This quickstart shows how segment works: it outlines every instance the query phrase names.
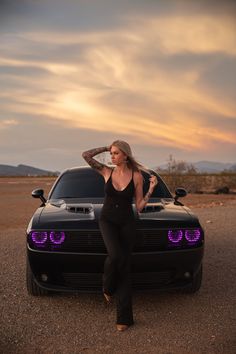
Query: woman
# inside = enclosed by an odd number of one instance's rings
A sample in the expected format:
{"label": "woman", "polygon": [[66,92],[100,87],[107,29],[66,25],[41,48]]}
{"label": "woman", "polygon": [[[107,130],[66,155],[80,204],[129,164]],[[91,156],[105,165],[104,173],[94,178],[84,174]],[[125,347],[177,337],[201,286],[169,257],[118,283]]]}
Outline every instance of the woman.
{"label": "woman", "polygon": [[[128,143],[120,140],[116,140],[110,146],[97,148],[83,152],[82,156],[92,168],[96,169],[105,178],[105,198],[99,221],[99,226],[108,254],[104,264],[103,285],[103,293],[108,304],[111,300],[111,296],[116,292],[117,306],[117,330],[123,331],[133,324],[132,299],[132,288],[130,274],[130,265],[132,249],[135,241],[136,230],[135,223],[135,219],[132,207],[132,201],[134,196],[137,210],[140,212],[148,201],[157,183],[157,179],[154,175],[149,178],[150,183],[149,190],[143,198],[143,178],[140,170],[147,170],[136,161],[132,155],[131,149]],[[96,155],[106,151],[110,151],[112,162],[115,168],[109,167],[92,158]]]}

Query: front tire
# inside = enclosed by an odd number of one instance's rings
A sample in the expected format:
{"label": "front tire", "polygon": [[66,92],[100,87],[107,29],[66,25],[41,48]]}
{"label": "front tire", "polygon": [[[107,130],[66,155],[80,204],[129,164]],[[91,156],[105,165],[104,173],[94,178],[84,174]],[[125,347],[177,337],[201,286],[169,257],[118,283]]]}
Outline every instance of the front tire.
{"label": "front tire", "polygon": [[34,280],[34,278],[29,262],[28,258],[27,256],[26,271],[26,279],[27,291],[29,295],[38,296],[42,296],[49,295],[49,291],[42,288],[38,286]]}

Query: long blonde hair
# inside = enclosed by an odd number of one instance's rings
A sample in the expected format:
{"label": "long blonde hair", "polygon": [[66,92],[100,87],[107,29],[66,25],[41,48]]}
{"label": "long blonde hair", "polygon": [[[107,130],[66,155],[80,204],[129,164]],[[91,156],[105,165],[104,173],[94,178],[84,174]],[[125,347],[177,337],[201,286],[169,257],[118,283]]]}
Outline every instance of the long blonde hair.
{"label": "long blonde hair", "polygon": [[131,148],[129,144],[126,142],[122,140],[116,140],[110,145],[110,149],[113,146],[115,146],[121,150],[126,156],[127,154],[127,167],[133,170],[133,171],[137,171],[140,172],[140,170],[141,170],[149,174],[150,176],[150,173],[148,169],[137,161],[132,154]]}

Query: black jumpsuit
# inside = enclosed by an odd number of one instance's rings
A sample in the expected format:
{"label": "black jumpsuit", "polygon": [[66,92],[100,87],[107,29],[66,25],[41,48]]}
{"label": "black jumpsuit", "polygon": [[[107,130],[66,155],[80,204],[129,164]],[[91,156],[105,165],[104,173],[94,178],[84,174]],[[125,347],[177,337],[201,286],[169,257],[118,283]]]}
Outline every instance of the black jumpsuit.
{"label": "black jumpsuit", "polygon": [[112,183],[112,170],[111,174],[105,185],[105,198],[99,222],[101,232],[108,254],[104,264],[103,285],[103,289],[106,294],[111,295],[116,292],[117,310],[117,324],[125,324],[130,325],[134,323],[133,319],[132,304],[132,285],[130,271],[131,255],[136,235],[136,226],[135,219],[132,207],[132,203],[135,190],[132,171],[132,178],[126,188],[121,191],[116,190]]}

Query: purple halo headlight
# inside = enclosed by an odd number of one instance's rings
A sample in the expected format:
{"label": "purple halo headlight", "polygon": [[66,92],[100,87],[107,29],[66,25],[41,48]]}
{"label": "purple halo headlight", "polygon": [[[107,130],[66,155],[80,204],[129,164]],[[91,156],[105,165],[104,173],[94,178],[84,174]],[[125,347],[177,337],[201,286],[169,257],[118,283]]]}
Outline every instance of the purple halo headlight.
{"label": "purple halo headlight", "polygon": [[183,231],[181,230],[168,230],[168,240],[172,243],[176,244],[180,243],[183,237]]}
{"label": "purple halo headlight", "polygon": [[47,232],[43,232],[33,231],[31,234],[31,238],[34,243],[38,245],[40,245],[44,244],[47,240]]}
{"label": "purple halo headlight", "polygon": [[191,230],[185,230],[185,237],[188,242],[193,243],[197,243],[199,240],[201,236],[201,233],[199,229],[195,229]]}
{"label": "purple halo headlight", "polygon": [[65,238],[65,233],[62,231],[51,231],[50,234],[50,239],[53,244],[62,244],[64,242]]}

